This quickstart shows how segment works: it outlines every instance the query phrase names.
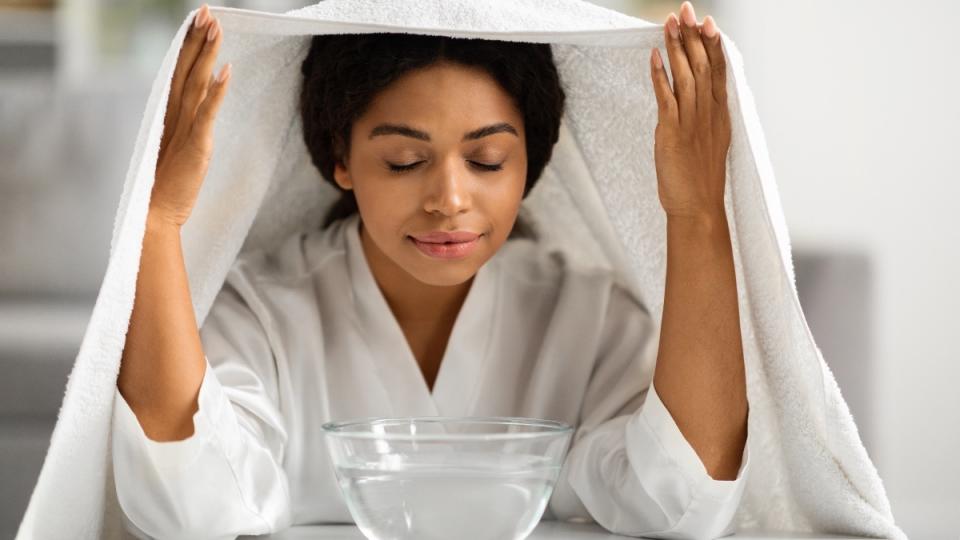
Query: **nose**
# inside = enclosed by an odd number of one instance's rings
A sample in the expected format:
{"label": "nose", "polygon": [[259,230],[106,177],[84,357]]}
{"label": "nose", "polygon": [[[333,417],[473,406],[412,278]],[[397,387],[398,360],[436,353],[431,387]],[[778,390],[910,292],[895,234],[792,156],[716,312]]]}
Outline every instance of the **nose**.
{"label": "nose", "polygon": [[423,206],[425,211],[429,213],[437,213],[447,216],[453,216],[468,211],[472,203],[470,191],[471,177],[462,167],[452,164],[442,168],[428,180],[429,184]]}

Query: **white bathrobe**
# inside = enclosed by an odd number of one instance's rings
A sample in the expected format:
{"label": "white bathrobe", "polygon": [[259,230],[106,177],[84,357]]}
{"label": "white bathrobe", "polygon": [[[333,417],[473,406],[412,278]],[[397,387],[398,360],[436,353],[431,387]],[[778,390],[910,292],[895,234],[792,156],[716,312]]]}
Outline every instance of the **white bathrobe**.
{"label": "white bathrobe", "polygon": [[399,326],[374,279],[360,245],[357,214],[326,228],[291,236],[275,250],[246,253],[233,266],[200,331],[207,363],[194,419],[195,433],[183,441],[159,442],[148,439],[119,391],[114,394],[113,461],[118,497],[130,531],[159,538],[223,538],[276,531],[293,524],[353,522],[339,489],[320,427],[324,422],[371,416],[521,416],[560,420],[578,428],[544,518],[594,520],[610,531],[633,536],[709,538],[730,534],[749,468],[749,446],[744,453],[737,480],[713,480],[651,386],[659,337],[648,310],[605,269],[575,263],[527,238],[511,239],[479,270],[458,315],[431,393]]}

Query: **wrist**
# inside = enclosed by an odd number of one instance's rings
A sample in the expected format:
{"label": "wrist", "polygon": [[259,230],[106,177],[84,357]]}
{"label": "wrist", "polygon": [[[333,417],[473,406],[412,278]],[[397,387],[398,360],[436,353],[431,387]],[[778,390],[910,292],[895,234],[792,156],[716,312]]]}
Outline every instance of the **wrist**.
{"label": "wrist", "polygon": [[710,211],[703,211],[686,214],[667,214],[667,223],[669,227],[675,230],[687,232],[693,234],[712,234],[720,232],[728,234],[728,224],[725,211],[723,207]]}
{"label": "wrist", "polygon": [[182,224],[176,220],[171,218],[161,211],[151,207],[148,211],[146,222],[146,232],[151,234],[173,232],[179,234]]}
{"label": "wrist", "polygon": [[674,257],[679,257],[690,262],[697,261],[704,264],[717,260],[717,257],[727,257],[731,254],[732,245],[730,233],[725,213],[709,212],[705,213],[679,216],[669,216],[667,220],[667,238],[668,252]]}

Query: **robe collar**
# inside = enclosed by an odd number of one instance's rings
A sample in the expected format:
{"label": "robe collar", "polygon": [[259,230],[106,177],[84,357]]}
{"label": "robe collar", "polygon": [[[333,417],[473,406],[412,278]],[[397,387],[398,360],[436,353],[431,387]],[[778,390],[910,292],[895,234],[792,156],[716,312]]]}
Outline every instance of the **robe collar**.
{"label": "robe collar", "polygon": [[355,312],[372,362],[379,372],[370,375],[380,378],[391,403],[393,416],[473,416],[481,380],[486,365],[494,328],[497,322],[495,314],[499,295],[498,260],[497,253],[478,270],[456,319],[442,359],[432,393],[402,330],[374,278],[362,248],[359,231],[359,214],[345,218],[345,244]]}

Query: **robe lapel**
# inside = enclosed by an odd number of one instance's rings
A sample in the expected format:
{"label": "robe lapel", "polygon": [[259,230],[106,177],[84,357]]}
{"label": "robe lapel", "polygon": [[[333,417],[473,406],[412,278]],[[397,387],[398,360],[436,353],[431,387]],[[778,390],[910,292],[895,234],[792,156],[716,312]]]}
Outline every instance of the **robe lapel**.
{"label": "robe lapel", "polygon": [[359,215],[353,215],[346,224],[346,249],[355,307],[373,365],[377,366],[377,372],[369,375],[380,379],[391,401],[393,416],[471,416],[495,321],[494,313],[498,290],[497,267],[492,259],[480,268],[455,322],[431,393],[414,355],[402,331],[373,276],[362,249],[359,236]]}
{"label": "robe lapel", "polygon": [[[491,258],[477,272],[452,329],[434,385],[432,397],[440,414],[446,416],[473,416],[483,374],[487,367],[494,327],[498,319],[495,315],[499,293],[498,264]],[[427,385],[421,376],[425,390]]]}

